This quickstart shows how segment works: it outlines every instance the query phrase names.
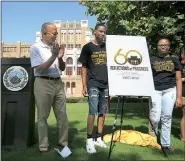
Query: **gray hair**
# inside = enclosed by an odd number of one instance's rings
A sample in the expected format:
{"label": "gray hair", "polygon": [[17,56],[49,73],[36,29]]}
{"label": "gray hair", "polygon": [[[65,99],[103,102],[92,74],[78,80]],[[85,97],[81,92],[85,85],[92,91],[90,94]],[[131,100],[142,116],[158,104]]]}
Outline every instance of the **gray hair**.
{"label": "gray hair", "polygon": [[53,25],[55,24],[50,22],[46,22],[42,25],[41,32],[43,35],[49,25]]}

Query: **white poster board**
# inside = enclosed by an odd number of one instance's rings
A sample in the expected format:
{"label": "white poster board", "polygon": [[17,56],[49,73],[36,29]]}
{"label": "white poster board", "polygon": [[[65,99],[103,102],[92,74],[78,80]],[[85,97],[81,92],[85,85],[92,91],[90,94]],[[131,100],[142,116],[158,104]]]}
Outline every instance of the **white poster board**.
{"label": "white poster board", "polygon": [[109,90],[109,95],[112,96],[152,96],[152,95],[154,91],[154,86],[152,72],[150,62],[147,45],[145,37],[137,36],[123,36],[107,35],[106,38],[107,61],[108,74]]}

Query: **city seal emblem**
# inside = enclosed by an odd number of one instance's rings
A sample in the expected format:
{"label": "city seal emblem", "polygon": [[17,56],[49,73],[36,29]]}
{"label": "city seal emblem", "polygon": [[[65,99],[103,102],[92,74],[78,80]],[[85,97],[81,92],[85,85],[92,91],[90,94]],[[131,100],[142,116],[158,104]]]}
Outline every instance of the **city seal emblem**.
{"label": "city seal emblem", "polygon": [[13,91],[19,91],[21,90],[27,85],[28,81],[28,74],[27,72],[23,67],[19,66],[13,66],[9,68],[5,71],[5,72],[3,76],[3,81],[4,85],[8,90]]}

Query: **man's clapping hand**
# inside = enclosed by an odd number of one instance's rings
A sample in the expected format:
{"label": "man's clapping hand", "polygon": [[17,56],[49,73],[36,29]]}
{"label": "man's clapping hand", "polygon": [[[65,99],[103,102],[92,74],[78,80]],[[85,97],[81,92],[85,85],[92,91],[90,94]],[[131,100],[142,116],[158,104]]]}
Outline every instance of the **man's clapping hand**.
{"label": "man's clapping hand", "polygon": [[53,56],[57,57],[59,54],[59,46],[57,42],[54,42],[52,52]]}
{"label": "man's clapping hand", "polygon": [[61,44],[59,48],[59,53],[58,57],[59,59],[63,57],[64,56],[64,52],[65,50],[64,45]]}

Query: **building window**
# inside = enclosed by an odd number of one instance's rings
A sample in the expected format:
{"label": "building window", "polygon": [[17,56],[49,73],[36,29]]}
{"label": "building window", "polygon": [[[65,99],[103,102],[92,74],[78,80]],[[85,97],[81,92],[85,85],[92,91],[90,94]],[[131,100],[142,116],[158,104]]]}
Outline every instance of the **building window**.
{"label": "building window", "polygon": [[78,39],[80,42],[81,38],[81,33],[79,33]]}
{"label": "building window", "polygon": [[68,43],[68,49],[72,48],[71,47],[70,43],[69,45]]}
{"label": "building window", "polygon": [[77,41],[80,41],[81,39],[81,34],[79,32],[77,39]]}
{"label": "building window", "polygon": [[68,38],[69,42],[72,42],[73,40],[74,34],[73,33],[69,33]]}
{"label": "building window", "polygon": [[70,43],[71,39],[71,33],[68,33],[68,40]]}
{"label": "building window", "polygon": [[74,34],[72,34],[71,36],[71,40],[73,43],[74,39]]}
{"label": "building window", "polygon": [[87,21],[83,20],[85,21],[82,21],[82,24],[87,24]]}
{"label": "building window", "polygon": [[75,48],[79,48],[80,49],[81,48],[81,44],[75,44]]}
{"label": "building window", "polygon": [[63,39],[63,33],[61,33],[61,41],[65,41]]}
{"label": "building window", "polygon": [[68,44],[68,48],[71,49],[73,48],[73,44]]}
{"label": "building window", "polygon": [[73,59],[70,57],[68,57],[66,61],[67,66],[68,65],[72,65],[73,63]]}
{"label": "building window", "polygon": [[76,28],[81,28],[81,23],[76,22],[78,23],[76,23]]}
{"label": "building window", "polygon": [[5,46],[3,49],[3,52],[7,52],[7,48]]}
{"label": "building window", "polygon": [[78,36],[78,33],[76,33],[75,36],[75,41],[78,41],[78,37],[77,39]]}
{"label": "building window", "polygon": [[67,75],[71,76],[73,73],[73,67],[66,67],[66,75]]}
{"label": "building window", "polygon": [[77,67],[77,75],[81,75],[82,73],[82,67]]}
{"label": "building window", "polygon": [[70,83],[68,82],[66,82],[66,93],[69,94],[71,93],[70,88]]}
{"label": "building window", "polygon": [[66,33],[64,33],[64,41],[66,41]]}
{"label": "building window", "polygon": [[79,57],[77,60],[77,65],[80,65],[83,64],[79,61]]}
{"label": "building window", "polygon": [[81,33],[76,33],[76,41],[80,41],[81,39]]}
{"label": "building window", "polygon": [[62,23],[61,26],[62,28],[66,28],[66,23]]}
{"label": "building window", "polygon": [[69,26],[69,28],[73,28],[74,27],[73,23],[70,23]]}
{"label": "building window", "polygon": [[75,94],[76,84],[77,83],[73,82],[71,84],[71,93],[74,94]]}

